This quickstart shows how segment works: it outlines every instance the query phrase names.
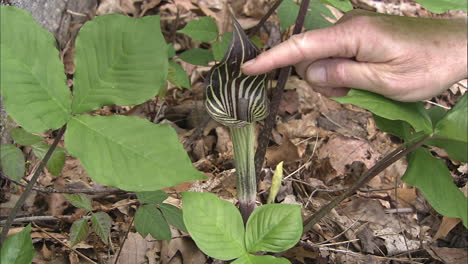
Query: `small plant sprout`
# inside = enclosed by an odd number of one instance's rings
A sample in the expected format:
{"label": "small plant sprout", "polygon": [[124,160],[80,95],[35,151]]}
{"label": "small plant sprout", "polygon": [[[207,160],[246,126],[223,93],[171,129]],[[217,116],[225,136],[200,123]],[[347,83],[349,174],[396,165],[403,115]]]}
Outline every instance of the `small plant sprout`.
{"label": "small plant sprout", "polygon": [[239,202],[239,207],[245,222],[254,209],[255,205],[257,188],[254,159],[254,128],[255,122],[263,119],[267,116],[269,103],[266,95],[265,82],[267,75],[249,76],[243,74],[240,68],[243,63],[256,57],[259,53],[256,47],[249,39],[235,18],[233,17],[234,30],[232,39],[224,57],[221,62],[213,66],[205,82],[205,107],[212,118],[230,129],[230,133],[233,144],[237,179],[237,194]]}

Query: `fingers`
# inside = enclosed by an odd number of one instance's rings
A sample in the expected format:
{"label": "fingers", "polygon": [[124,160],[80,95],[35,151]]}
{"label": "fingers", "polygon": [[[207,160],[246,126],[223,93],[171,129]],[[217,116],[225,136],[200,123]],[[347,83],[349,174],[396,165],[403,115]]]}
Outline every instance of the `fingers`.
{"label": "fingers", "polygon": [[369,63],[357,62],[351,59],[323,59],[306,65],[301,63],[297,67],[298,73],[317,91],[329,96],[344,96],[347,92],[347,88],[354,88],[376,92],[382,92],[380,90],[383,86],[380,79],[376,73],[375,64]]}
{"label": "fingers", "polygon": [[293,36],[288,40],[259,55],[256,59],[247,62],[242,66],[242,70],[245,74],[252,75],[256,75],[268,72],[273,69],[289,65],[293,65],[306,60],[313,61],[329,57],[355,57],[358,50],[357,41],[352,36],[348,30],[344,30],[342,26],[334,26],[328,28],[311,31]]}

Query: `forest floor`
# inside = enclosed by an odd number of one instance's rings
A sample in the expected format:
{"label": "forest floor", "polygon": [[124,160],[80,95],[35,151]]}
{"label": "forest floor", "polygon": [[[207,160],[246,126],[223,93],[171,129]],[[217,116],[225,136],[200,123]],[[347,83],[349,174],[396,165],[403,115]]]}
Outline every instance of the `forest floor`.
{"label": "forest floor", "polygon": [[[342,202],[300,239],[301,243],[280,255],[296,263],[467,263],[468,233],[458,219],[443,217],[434,211],[419,191],[400,180],[406,170],[406,160],[399,160],[381,173],[353,195]],[[260,180],[258,200],[265,203],[275,165],[284,161],[284,180],[276,202],[302,205],[304,217],[311,215],[351,185],[359,175],[400,144],[398,139],[378,130],[370,112],[350,105],[342,105],[316,93],[293,72],[286,86]],[[45,170],[18,217],[27,217],[23,223],[33,222],[32,236],[36,252],[33,264],[89,263],[80,256],[85,255],[96,263],[113,263],[116,253],[122,248],[118,263],[183,264],[222,263],[203,254],[186,233],[173,229],[171,242],[140,237],[132,225],[132,219],[139,204],[135,194],[123,191],[104,193],[98,192],[106,187],[95,183],[89,178],[77,159],[68,156],[62,173],[57,178]],[[235,173],[233,159],[233,150],[228,130],[214,121],[204,122],[207,115],[203,108],[203,79],[210,67],[193,65],[180,61],[191,79],[192,89],[179,89],[169,84],[167,95],[133,107],[108,106],[98,111],[105,115],[130,115],[142,117],[158,123],[167,123],[174,127],[197,169],[209,177],[207,181],[185,183],[165,190],[171,195],[166,202],[181,207],[180,192],[191,190],[211,192],[228,201],[236,202]],[[163,33],[167,41],[173,43],[177,53],[201,45],[177,33],[189,20],[202,16],[210,16],[215,19],[221,33],[229,30],[230,21],[226,15],[226,0],[101,0],[83,0],[79,1],[57,1],[58,16],[46,10],[37,10],[37,17],[56,36],[68,76],[73,76],[74,38],[83,24],[97,15],[116,13],[137,17],[157,14],[161,15]],[[106,212],[112,217],[111,244],[105,245],[94,235],[70,248],[70,227],[73,221],[86,215],[85,211],[75,207],[66,200],[60,190],[70,191],[93,187],[97,192],[92,194],[93,210]],[[414,4],[398,0],[353,0],[353,6],[384,13],[424,17],[439,17]],[[243,27],[250,28],[258,23],[274,1],[260,0],[230,1]],[[25,188],[0,178],[0,222],[5,218]],[[432,153],[445,160],[454,178],[454,182],[467,194],[468,166],[449,159],[445,152],[434,148]],[[438,104],[450,109],[465,91],[468,83],[464,79],[426,105]],[[288,33],[280,34],[277,18],[273,15],[259,35],[264,44],[277,43],[286,38]],[[31,175],[40,162],[27,147],[22,150],[29,157],[28,171]],[[2,2],[24,7],[28,1],[12,0]],[[19,220],[9,232],[13,234],[23,229]],[[458,11],[442,15],[446,17],[467,15]],[[43,135],[52,142],[55,136],[52,132]],[[332,10],[338,18],[341,14],[338,10]],[[41,216],[50,216],[45,221]]]}

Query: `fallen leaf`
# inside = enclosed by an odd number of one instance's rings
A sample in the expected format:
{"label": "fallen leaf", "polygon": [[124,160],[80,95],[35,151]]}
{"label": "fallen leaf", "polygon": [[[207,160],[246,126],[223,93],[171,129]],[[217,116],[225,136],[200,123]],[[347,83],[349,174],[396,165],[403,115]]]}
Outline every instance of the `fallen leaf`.
{"label": "fallen leaf", "polygon": [[317,152],[318,159],[329,159],[330,163],[337,174],[335,175],[322,175],[323,182],[328,183],[338,176],[344,176],[346,171],[346,165],[351,164],[356,161],[360,161],[364,163],[367,168],[369,168],[373,166],[380,156],[367,141],[359,139],[345,137],[338,135],[333,135],[328,141],[321,146]]}
{"label": "fallen leaf", "polygon": [[96,12],[97,15],[101,15],[118,13],[122,14],[124,13],[121,8],[120,4],[120,0],[102,0],[99,5]]}
{"label": "fallen leaf", "polygon": [[468,252],[466,249],[462,248],[447,248],[432,246],[427,246],[429,247],[425,247],[428,253],[434,258],[444,263],[449,264],[466,264],[466,260],[468,259]]}
{"label": "fallen leaf", "polygon": [[[130,232],[124,244],[119,258],[116,264],[140,263],[146,263],[146,254],[147,250],[152,249],[156,242],[152,240],[151,236],[147,236],[147,238],[143,238],[142,236],[137,233]],[[116,256],[114,256],[114,260]]]}
{"label": "fallen leaf", "polygon": [[284,255],[289,259],[294,259],[299,261],[304,264],[307,264],[318,257],[318,253],[308,250],[301,246],[296,246],[286,251]]}
{"label": "fallen leaf", "polygon": [[181,255],[183,263],[186,264],[202,264],[206,263],[206,256],[202,253],[191,239],[185,238],[174,238],[168,243],[164,241],[161,251],[161,256],[162,264],[177,263],[179,262],[173,262],[173,259],[179,251]]}
{"label": "fallen leaf", "polygon": [[455,218],[444,216],[438,230],[433,239],[434,240],[445,237],[456,225],[462,221],[458,218]]}
{"label": "fallen leaf", "polygon": [[298,151],[298,149],[287,137],[283,137],[282,143],[279,147],[275,146],[274,147],[270,147],[267,149],[265,157],[267,166],[272,167],[276,166],[279,162],[283,161],[284,162],[289,162],[294,161],[300,158]]}

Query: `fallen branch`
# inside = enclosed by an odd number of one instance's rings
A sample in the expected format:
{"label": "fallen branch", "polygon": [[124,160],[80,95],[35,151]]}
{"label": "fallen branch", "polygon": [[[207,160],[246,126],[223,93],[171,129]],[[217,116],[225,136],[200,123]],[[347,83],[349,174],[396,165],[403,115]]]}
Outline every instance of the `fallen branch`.
{"label": "fallen branch", "polygon": [[[95,189],[62,189],[64,190],[51,188],[50,187],[44,188],[34,187],[33,185],[32,190],[43,193],[57,193],[74,194],[78,193],[89,194],[114,193],[124,192],[126,191],[121,190],[117,188]],[[28,185],[26,184],[21,182],[10,178],[4,175],[0,172],[0,178],[4,179],[20,186],[25,187]]]}
{"label": "fallen branch", "polygon": [[63,126],[58,132],[54,141],[45,155],[30,181],[27,185],[23,193],[16,203],[14,207],[11,211],[5,223],[5,225],[0,236],[0,249],[7,236],[9,230],[19,210],[23,205],[32,190],[33,187],[36,183],[44,168],[51,156],[53,152],[56,148],[64,133],[66,129],[66,126]]}
{"label": "fallen branch", "polygon": [[[269,142],[272,129],[275,123],[279,107],[282,97],[284,88],[290,74],[291,66],[283,67],[280,71],[276,88],[274,89],[270,105],[270,113],[266,119],[264,127],[259,135],[258,141],[258,145],[257,150],[255,154],[255,169],[257,178],[261,170],[265,156],[267,147]],[[308,10],[310,0],[302,0],[299,11],[292,34],[299,34],[302,30],[304,23],[305,17]]]}
{"label": "fallen branch", "polygon": [[396,149],[392,152],[379,161],[371,168],[362,174],[358,180],[348,189],[325,206],[320,209],[320,210],[304,221],[304,226],[303,233],[307,233],[311,228],[343,200],[352,195],[360,188],[392,164],[406,155],[416,149],[422,145],[432,137],[428,136],[408,146],[408,144],[405,144]]}

